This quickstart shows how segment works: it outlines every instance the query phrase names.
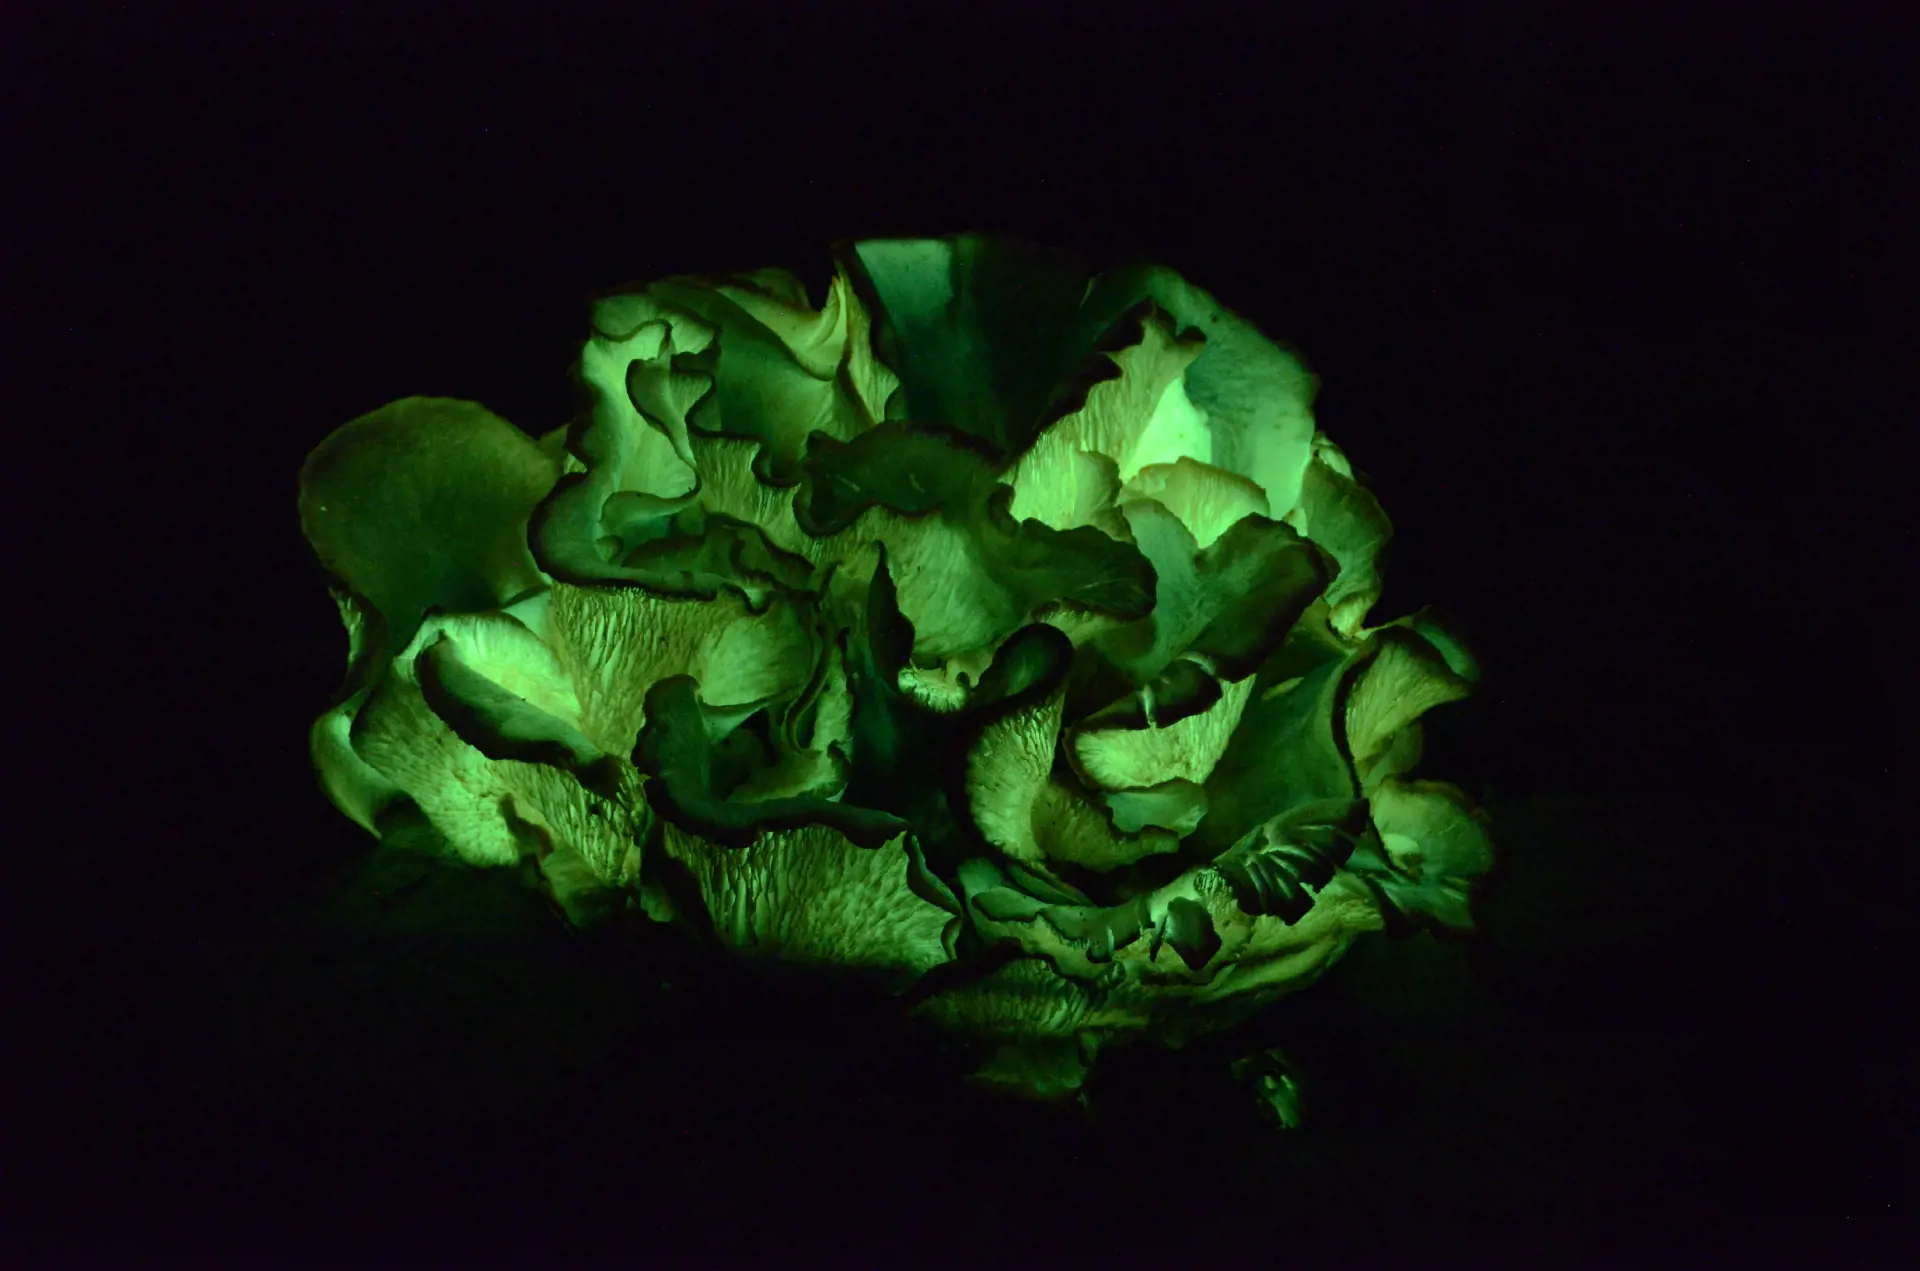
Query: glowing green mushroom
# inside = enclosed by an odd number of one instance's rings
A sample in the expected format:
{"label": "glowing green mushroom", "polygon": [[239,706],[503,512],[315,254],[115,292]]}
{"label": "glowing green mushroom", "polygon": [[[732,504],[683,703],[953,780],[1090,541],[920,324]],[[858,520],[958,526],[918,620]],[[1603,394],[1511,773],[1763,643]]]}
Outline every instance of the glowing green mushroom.
{"label": "glowing green mushroom", "polygon": [[[588,399],[576,420],[535,440],[474,403],[408,398],[345,425],[316,447],[301,474],[301,520],[350,633],[349,677],[313,732],[313,756],[331,800],[371,833],[490,868],[523,864],[577,924],[633,907],[735,954],[883,977],[917,1013],[978,1042],[981,1082],[1034,1096],[1072,1095],[1106,1045],[1221,1029],[1316,979],[1367,931],[1470,926],[1473,883],[1492,862],[1482,818],[1457,787],[1411,775],[1421,755],[1420,716],[1471,692],[1479,668],[1437,611],[1369,628],[1390,523],[1344,454],[1314,426],[1314,378],[1296,357],[1167,269],[1141,265],[1095,273],[1073,257],[994,237],[843,243],[820,307],[786,271],[663,279],[618,289],[595,302],[577,370]],[[1263,1051],[1240,1067],[1282,1124],[1297,1122],[1299,1088],[1285,1061]]]}

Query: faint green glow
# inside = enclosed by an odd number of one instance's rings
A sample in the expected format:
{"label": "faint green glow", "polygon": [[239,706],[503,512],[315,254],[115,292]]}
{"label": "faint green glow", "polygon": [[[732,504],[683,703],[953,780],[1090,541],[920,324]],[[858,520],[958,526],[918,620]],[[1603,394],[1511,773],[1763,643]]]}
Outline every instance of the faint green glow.
{"label": "faint green glow", "polygon": [[[1043,1098],[1076,1093],[1102,1047],[1139,1037],[1175,1044],[1310,984],[1366,932],[1468,926],[1471,888],[1492,858],[1481,816],[1456,786],[1416,777],[1422,713],[1471,692],[1478,664],[1434,610],[1369,627],[1391,525],[1340,449],[1313,425],[1314,378],[1298,359],[1169,270],[1139,265],[1094,274],[1070,257],[995,237],[841,244],[825,296],[781,270],[636,284],[598,299],[577,370],[592,399],[581,417],[533,438],[474,403],[410,397],[345,425],[316,447],[301,474],[301,519],[351,634],[348,680],[311,735],[324,790],[371,833],[478,866],[523,866],[574,923],[623,914],[674,924],[735,954],[876,975],[923,1016],[978,1041],[981,1083]],[[1298,1123],[1301,1094],[1290,1064],[1265,1050],[1236,1069],[1281,1125]]]}

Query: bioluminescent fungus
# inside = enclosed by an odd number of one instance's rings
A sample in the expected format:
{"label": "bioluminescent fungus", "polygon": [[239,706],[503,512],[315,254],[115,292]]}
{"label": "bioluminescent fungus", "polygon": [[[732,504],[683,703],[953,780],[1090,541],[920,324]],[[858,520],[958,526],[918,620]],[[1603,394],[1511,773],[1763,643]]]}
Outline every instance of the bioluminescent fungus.
{"label": "bioluminescent fungus", "polygon": [[[588,403],[574,422],[535,440],[474,402],[409,397],[344,425],[314,449],[301,474],[300,515],[350,633],[347,682],[311,736],[326,793],[363,828],[479,866],[524,866],[575,924],[627,910],[689,925],[742,956],[860,972],[894,984],[914,1012],[981,1044],[979,1080],[1036,1095],[1076,1091],[1101,1046],[1138,1036],[1178,1044],[1313,982],[1364,932],[1469,926],[1468,894],[1492,856],[1480,815],[1456,786],[1414,778],[1423,712],[1470,693],[1476,663],[1434,610],[1369,627],[1389,520],[1311,413],[1316,381],[1296,358],[1167,268],[1137,265],[1094,274],[1067,256],[996,237],[844,243],[820,305],[784,270],[651,281],[600,297],[577,369]],[[1292,1078],[1249,1060],[1248,1076],[1290,1121]]]}

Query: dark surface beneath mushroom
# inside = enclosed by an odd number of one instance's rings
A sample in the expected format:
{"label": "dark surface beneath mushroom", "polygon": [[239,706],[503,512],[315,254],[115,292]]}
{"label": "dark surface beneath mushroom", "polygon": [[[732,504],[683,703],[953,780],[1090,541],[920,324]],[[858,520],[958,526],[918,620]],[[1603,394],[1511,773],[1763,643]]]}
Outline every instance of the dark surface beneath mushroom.
{"label": "dark surface beneath mushroom", "polygon": [[[1729,1069],[1723,1039],[1766,1032],[1754,1017],[1806,992],[1778,951],[1718,948],[1685,886],[1649,894],[1659,858],[1732,852],[1695,810],[1624,798],[1544,794],[1490,804],[1505,859],[1474,941],[1367,938],[1322,982],[1232,1031],[1171,1052],[1142,1044],[1103,1052],[1082,1105],[1017,1102],[960,1084],[967,1054],[904,1023],[887,998],[856,982],[753,970],[701,951],[642,917],[578,935],[510,871],[474,872],[387,848],[364,852],[308,897],[271,911],[182,973],[204,978],[207,1014],[149,1053],[162,1103],[103,1101],[89,1128],[136,1182],[143,1220],[116,1238],[239,1255],[275,1233],[298,1231],[314,1257],[529,1258],[622,1249],[730,1266],[799,1250],[938,1266],[1110,1247],[1248,1255],[1263,1247],[1389,1249],[1477,1229],[1579,1242],[1695,1227],[1703,1213],[1749,1223],[1842,1203],[1859,1178],[1822,1162],[1887,1158],[1889,1128],[1832,1116],[1816,1099],[1782,1103],[1795,1066],[1821,1045],[1814,1013]],[[1230,1061],[1266,1045],[1281,1045],[1302,1075],[1307,1122],[1290,1133],[1263,1121]],[[1783,1138],[1803,1146],[1789,1161],[1772,1150]]]}

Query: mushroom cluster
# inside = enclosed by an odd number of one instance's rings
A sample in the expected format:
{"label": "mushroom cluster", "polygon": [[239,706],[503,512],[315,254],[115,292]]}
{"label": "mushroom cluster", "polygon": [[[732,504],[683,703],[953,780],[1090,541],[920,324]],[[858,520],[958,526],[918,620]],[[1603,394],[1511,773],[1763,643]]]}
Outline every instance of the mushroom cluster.
{"label": "mushroom cluster", "polygon": [[699,931],[741,955],[867,973],[894,985],[918,1013],[982,1043],[980,1080],[1039,1095],[1075,1091],[1102,1045],[1136,1035],[1177,1043],[1313,982],[1365,931],[1468,927],[1471,886],[1492,860],[1482,817],[1457,786],[1415,778],[1424,712],[1470,693],[1476,663],[1437,610],[1369,627],[1388,518],[1311,413],[1316,381],[1297,358],[1166,268],[1135,264],[1095,274],[1074,258],[1000,237],[842,243],[820,304],[785,270],[648,281],[598,298],[576,372],[587,404],[571,423],[536,439],[474,402],[408,397],[343,425],[312,451],[301,473],[300,518],[350,634],[347,682],[312,731],[313,758],[332,802],[371,832],[484,867],[523,867],[576,924],[631,909]]}

